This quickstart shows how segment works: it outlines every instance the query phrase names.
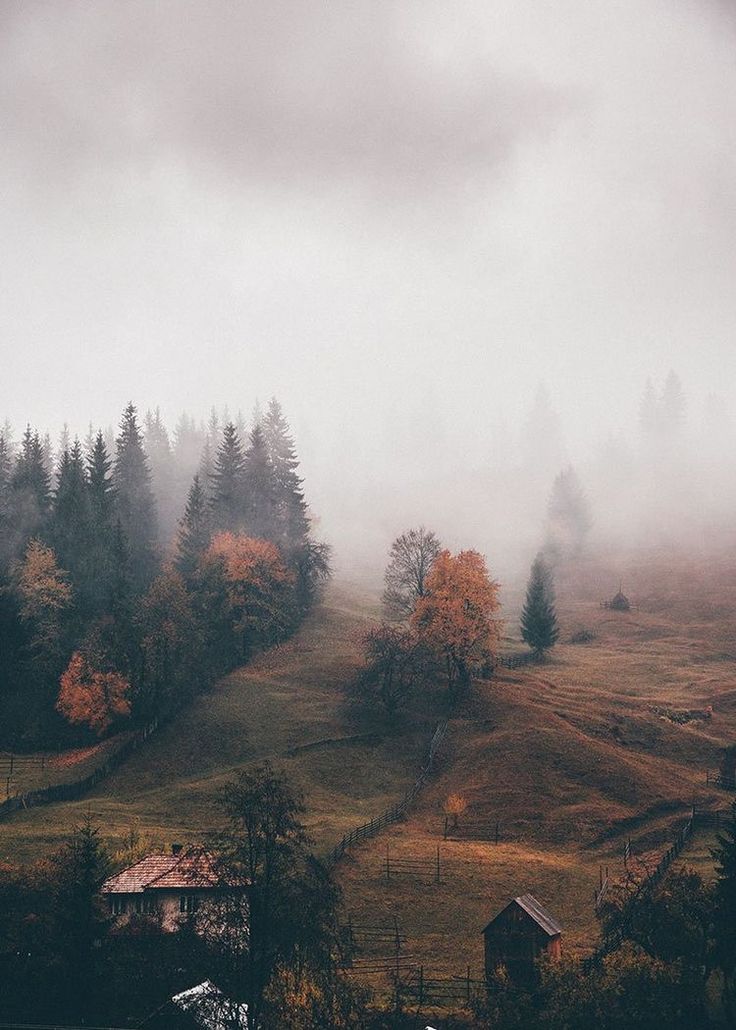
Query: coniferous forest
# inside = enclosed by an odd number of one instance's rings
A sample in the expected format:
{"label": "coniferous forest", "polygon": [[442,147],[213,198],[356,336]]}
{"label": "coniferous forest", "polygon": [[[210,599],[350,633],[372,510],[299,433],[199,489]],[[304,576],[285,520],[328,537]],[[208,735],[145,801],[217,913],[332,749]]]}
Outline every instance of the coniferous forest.
{"label": "coniferous forest", "polygon": [[91,429],[83,442],[63,431],[57,450],[29,424],[16,444],[8,424],[0,434],[0,694],[0,747],[18,751],[79,745],[165,717],[228,670],[290,635],[299,624],[329,572],[329,548],[313,539],[294,440],[278,401],[273,398],[264,414],[257,409],[250,423],[212,412],[206,428],[183,414],[171,438],[158,411],[142,418],[132,402],[123,411],[116,432]]}

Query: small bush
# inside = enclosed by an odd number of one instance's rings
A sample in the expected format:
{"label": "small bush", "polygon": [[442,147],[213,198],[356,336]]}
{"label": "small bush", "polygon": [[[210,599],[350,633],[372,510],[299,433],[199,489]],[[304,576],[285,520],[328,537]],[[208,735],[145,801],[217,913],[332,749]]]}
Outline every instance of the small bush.
{"label": "small bush", "polygon": [[581,629],[570,636],[570,644],[584,644],[592,642],[597,639],[596,635],[591,631],[587,629]]}

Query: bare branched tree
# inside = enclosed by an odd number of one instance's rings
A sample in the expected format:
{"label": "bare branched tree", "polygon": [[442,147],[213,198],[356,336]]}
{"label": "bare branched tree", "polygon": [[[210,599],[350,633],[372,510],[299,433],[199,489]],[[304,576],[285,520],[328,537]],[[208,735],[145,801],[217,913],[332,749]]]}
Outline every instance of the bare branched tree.
{"label": "bare branched tree", "polygon": [[441,550],[441,543],[433,532],[422,527],[404,532],[394,540],[389,553],[389,561],[385,574],[385,587],[383,595],[383,604],[388,617],[397,620],[407,619],[411,614],[417,600],[426,594],[425,581],[433,563]]}

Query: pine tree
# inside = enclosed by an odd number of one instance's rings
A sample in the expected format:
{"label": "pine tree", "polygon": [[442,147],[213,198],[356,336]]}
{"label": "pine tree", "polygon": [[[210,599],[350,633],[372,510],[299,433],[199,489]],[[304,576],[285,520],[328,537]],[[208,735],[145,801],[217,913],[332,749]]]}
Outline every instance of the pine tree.
{"label": "pine tree", "polygon": [[274,470],[270,460],[263,430],[258,423],[251,431],[249,446],[245,454],[243,470],[243,482],[245,505],[246,526],[250,535],[258,538],[273,539],[275,535],[274,515],[275,497],[275,487]]}
{"label": "pine tree", "polygon": [[54,498],[50,527],[50,534],[60,565],[70,573],[75,587],[85,593],[85,569],[91,547],[91,518],[90,501],[81,444],[76,438],[73,447],[62,455]]}
{"label": "pine tree", "polygon": [[37,432],[33,431],[28,425],[24,434],[11,481],[12,491],[12,517],[15,529],[16,547],[22,548],[28,539],[41,531],[45,525],[50,507],[50,478],[45,464],[42,444]]}
{"label": "pine tree", "polygon": [[8,547],[10,530],[11,504],[12,457],[9,445],[4,432],[0,430],[0,572],[4,569],[9,558]]}
{"label": "pine tree", "polygon": [[125,409],[120,425],[120,431],[116,441],[116,455],[113,471],[113,480],[115,488],[117,513],[130,550],[130,566],[132,582],[137,589],[143,587],[150,578],[154,568],[156,542],[158,537],[155,503],[151,487],[151,475],[134,404],[130,403]]}
{"label": "pine tree", "polygon": [[199,475],[195,475],[188,496],[184,514],[180,521],[175,564],[185,580],[191,580],[210,541],[209,516],[208,506]]}
{"label": "pine tree", "polygon": [[175,525],[178,512],[174,494],[174,466],[172,450],[167,430],[161,417],[160,409],[157,407],[153,413],[147,411],[145,419],[144,445],[151,472],[152,489],[155,496],[161,531],[167,539]]}
{"label": "pine tree", "polygon": [[87,561],[87,596],[93,612],[100,613],[108,609],[112,590],[114,533],[115,525],[115,498],[111,472],[112,467],[102,431],[98,431],[87,460],[87,487],[89,500],[90,546]]}
{"label": "pine tree", "polygon": [[522,612],[521,621],[522,638],[540,657],[557,642],[559,635],[555,606],[555,599],[552,573],[542,556],[538,555],[532,565],[530,577],[527,588],[526,599]]}
{"label": "pine tree", "polygon": [[222,441],[217,451],[211,476],[211,512],[213,529],[235,531],[242,528],[245,520],[244,501],[244,478],[245,462],[241,442],[234,425],[230,422],[224,428]]}
{"label": "pine tree", "polygon": [[661,403],[663,431],[671,438],[676,436],[684,426],[686,409],[686,402],[680,379],[674,371],[670,370],[662,392]]}
{"label": "pine tree", "polygon": [[639,421],[641,433],[645,440],[651,440],[658,434],[660,423],[660,415],[658,402],[651,379],[647,378],[644,391],[640,405],[639,414]]}
{"label": "pine tree", "polygon": [[288,548],[304,543],[309,531],[309,522],[306,503],[302,489],[302,481],[297,472],[299,464],[289,427],[276,398],[271,398],[263,424],[263,428],[268,454],[273,470],[274,494],[274,511],[278,541]]}
{"label": "pine tree", "polygon": [[589,504],[574,469],[570,466],[558,474],[554,482],[548,505],[548,528],[545,549],[551,557],[566,557],[578,555],[583,548],[592,524]]}
{"label": "pine tree", "polygon": [[70,450],[71,445],[71,441],[68,423],[64,422],[60,433],[58,451],[59,456],[62,457],[66,451]]}

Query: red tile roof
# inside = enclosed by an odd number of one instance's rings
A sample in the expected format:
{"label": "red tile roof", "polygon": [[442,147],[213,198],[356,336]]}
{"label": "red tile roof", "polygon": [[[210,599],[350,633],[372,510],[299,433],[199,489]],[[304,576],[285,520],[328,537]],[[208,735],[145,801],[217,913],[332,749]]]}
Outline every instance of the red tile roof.
{"label": "red tile roof", "polygon": [[202,848],[190,847],[177,854],[153,854],[145,857],[138,862],[105,881],[101,889],[102,894],[128,894],[160,889],[211,888],[217,886],[219,880],[213,857]]}

